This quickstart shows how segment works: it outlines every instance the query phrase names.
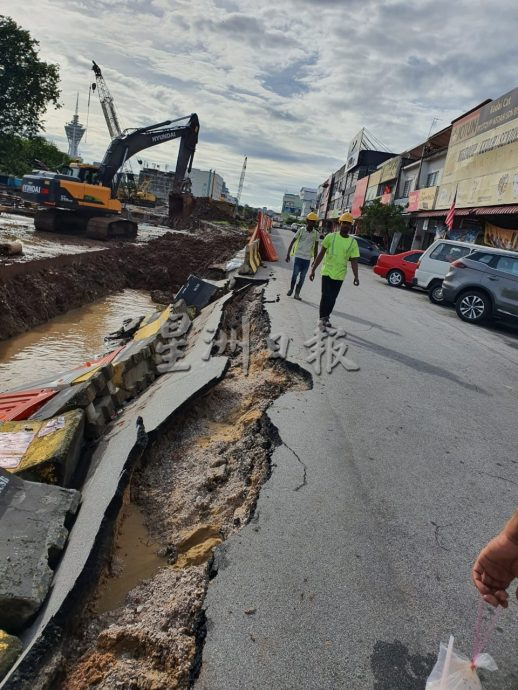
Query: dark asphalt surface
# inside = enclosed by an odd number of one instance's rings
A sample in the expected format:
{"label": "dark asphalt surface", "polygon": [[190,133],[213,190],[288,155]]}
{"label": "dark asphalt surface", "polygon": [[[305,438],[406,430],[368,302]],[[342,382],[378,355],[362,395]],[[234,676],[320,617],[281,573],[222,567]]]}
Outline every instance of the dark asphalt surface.
{"label": "dark asphalt surface", "polygon": [[[354,288],[350,272],[336,305],[333,321],[347,331],[348,357],[361,367],[356,373],[339,366],[330,374],[313,375],[313,390],[285,394],[272,405],[269,413],[284,443],[273,453],[273,475],[262,490],[255,519],[219,550],[219,574],[210,584],[207,601],[208,632],[197,690],[324,690],[410,690],[423,688],[442,641],[455,634],[457,650],[470,655],[478,600],[470,580],[470,567],[479,549],[496,533],[518,503],[518,429],[516,424],[518,343],[515,329],[504,326],[488,329],[463,324],[453,311],[434,306],[422,292],[391,288],[363,265],[360,287]],[[272,265],[273,277],[265,292],[273,332],[291,336],[289,359],[311,370],[303,342],[312,336],[317,320],[319,281],[304,286],[301,303],[285,296],[291,269],[282,261]],[[501,669],[484,677],[485,690],[510,690],[518,687],[518,606],[516,600],[502,616],[488,647]],[[292,233],[280,230],[274,236],[282,260]]]}

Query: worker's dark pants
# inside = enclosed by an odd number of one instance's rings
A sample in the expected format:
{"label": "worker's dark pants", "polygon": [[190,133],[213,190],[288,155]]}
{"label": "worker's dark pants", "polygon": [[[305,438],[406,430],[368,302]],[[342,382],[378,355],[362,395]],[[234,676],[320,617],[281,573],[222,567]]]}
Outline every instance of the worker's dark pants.
{"label": "worker's dark pants", "polygon": [[310,265],[310,259],[306,259],[298,257],[295,257],[294,264],[291,281],[291,290],[293,291],[298,277],[299,278],[297,288],[297,292],[300,292],[301,289],[305,280],[306,275]]}
{"label": "worker's dark pants", "polygon": [[328,319],[332,312],[343,281],[331,279],[329,276],[322,276],[322,292],[320,304],[320,319]]}

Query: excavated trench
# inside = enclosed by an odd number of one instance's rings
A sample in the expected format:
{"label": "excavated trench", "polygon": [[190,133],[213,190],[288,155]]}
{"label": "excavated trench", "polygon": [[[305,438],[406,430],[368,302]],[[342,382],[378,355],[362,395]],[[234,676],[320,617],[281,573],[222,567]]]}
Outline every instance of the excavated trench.
{"label": "excavated trench", "polygon": [[148,450],[134,471],[115,530],[114,544],[101,576],[68,633],[64,644],[40,675],[34,686],[42,690],[114,690],[155,690],[186,689],[191,687],[200,666],[205,630],[203,604],[210,577],[213,549],[252,518],[260,490],[270,473],[270,456],[280,441],[265,412],[272,401],[289,389],[308,389],[311,377],[280,360],[269,358],[266,341],[270,328],[259,291],[251,289],[233,298],[226,306],[221,329],[227,333],[235,326],[239,340],[243,316],[250,321],[250,365],[246,376],[239,348],[230,358],[230,365],[222,381],[179,413]]}
{"label": "excavated trench", "polygon": [[0,260],[0,341],[13,337],[53,318],[126,288],[149,291],[153,300],[159,303],[169,303],[191,273],[201,278],[211,277],[211,265],[225,262],[245,245],[247,234],[241,227],[210,224],[196,233],[178,234],[167,232],[143,245],[132,243],[111,244],[102,250],[63,255],[26,262],[5,265]]}

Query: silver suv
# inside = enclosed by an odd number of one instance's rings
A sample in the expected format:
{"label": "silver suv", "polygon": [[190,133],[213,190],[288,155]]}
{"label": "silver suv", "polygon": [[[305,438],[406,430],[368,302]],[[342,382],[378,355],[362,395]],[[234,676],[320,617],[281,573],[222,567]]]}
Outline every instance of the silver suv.
{"label": "silver suv", "polygon": [[493,317],[502,316],[518,317],[518,253],[492,248],[477,248],[472,253],[452,263],[449,271],[442,283],[443,297],[444,301],[455,304],[456,312],[461,319],[470,323],[480,323]]}

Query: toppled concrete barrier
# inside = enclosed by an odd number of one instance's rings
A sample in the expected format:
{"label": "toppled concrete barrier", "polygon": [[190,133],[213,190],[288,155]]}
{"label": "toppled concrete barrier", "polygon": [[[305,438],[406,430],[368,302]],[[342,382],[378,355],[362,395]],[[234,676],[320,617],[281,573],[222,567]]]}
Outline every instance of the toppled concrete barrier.
{"label": "toppled concrete barrier", "polygon": [[0,629],[0,682],[7,673],[23,650],[22,642],[16,637],[8,634],[4,631]]}
{"label": "toppled concrete barrier", "polygon": [[53,573],[51,567],[64,547],[69,533],[65,525],[68,517],[76,513],[81,495],[76,491],[48,485],[24,481],[0,468],[0,627],[12,634],[22,630],[42,605],[50,586]]}
{"label": "toppled concrete barrier", "polygon": [[44,421],[29,420],[0,423],[0,468],[19,475],[22,479],[69,486],[79,460],[84,430],[84,414],[82,410],[74,410]]}

